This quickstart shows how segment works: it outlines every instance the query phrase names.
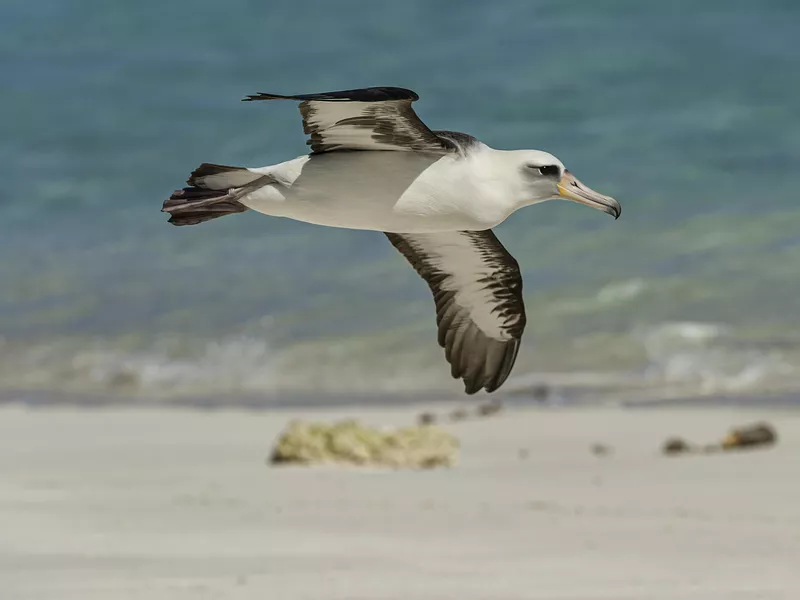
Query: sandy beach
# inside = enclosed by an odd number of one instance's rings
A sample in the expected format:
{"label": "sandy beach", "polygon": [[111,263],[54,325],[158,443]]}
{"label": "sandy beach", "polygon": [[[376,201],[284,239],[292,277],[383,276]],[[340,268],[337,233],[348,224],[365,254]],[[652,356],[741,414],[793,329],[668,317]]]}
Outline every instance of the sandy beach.
{"label": "sandy beach", "polygon": [[[567,599],[797,599],[800,590],[800,413],[776,410],[688,409],[596,409],[510,410],[491,418],[447,425],[462,443],[460,462],[456,468],[421,472],[338,468],[272,468],[264,462],[276,437],[292,417],[332,420],[352,415],[372,424],[412,424],[419,409],[267,412],[105,409],[80,410],[7,407],[0,410],[0,596],[3,600],[32,599],[86,600],[211,598],[288,600]],[[780,443],[772,449],[705,456],[663,457],[658,450],[666,437],[677,434],[701,442],[719,439],[730,426],[766,419],[778,429]],[[609,445],[612,453],[599,457],[589,450],[594,442]]]}

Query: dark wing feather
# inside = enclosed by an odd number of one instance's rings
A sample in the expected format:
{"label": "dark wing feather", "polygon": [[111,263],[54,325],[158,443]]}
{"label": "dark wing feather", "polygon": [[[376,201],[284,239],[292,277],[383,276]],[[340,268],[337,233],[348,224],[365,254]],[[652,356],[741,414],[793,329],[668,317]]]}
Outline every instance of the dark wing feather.
{"label": "dark wing feather", "polygon": [[405,257],[421,277],[426,280],[433,294],[437,312],[438,342],[444,349],[453,377],[463,379],[466,393],[471,394],[483,389],[490,393],[502,385],[512,370],[519,348],[526,321],[522,292],[522,280],[517,262],[502,245],[491,230],[418,234],[385,233],[389,240]]}
{"label": "dark wing feather", "polygon": [[418,99],[417,93],[403,88],[383,87],[370,88],[291,96],[261,93],[248,96],[244,101],[273,100],[291,100],[300,101],[299,108],[303,119],[304,131],[309,137],[307,143],[314,154],[341,150],[374,150],[411,151],[443,154],[456,151],[456,146],[450,139],[438,136],[421,121],[410,105]]}

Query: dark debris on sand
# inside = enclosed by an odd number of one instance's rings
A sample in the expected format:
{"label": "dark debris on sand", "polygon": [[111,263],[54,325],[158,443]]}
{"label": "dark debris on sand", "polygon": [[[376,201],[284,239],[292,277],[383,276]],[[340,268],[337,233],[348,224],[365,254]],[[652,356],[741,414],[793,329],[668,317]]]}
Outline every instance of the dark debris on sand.
{"label": "dark debris on sand", "polygon": [[677,437],[669,438],[662,447],[662,451],[665,455],[672,456],[682,454],[706,454],[720,452],[768,447],[772,446],[777,443],[777,434],[773,426],[763,421],[750,425],[734,428],[719,442],[703,445],[696,445]]}

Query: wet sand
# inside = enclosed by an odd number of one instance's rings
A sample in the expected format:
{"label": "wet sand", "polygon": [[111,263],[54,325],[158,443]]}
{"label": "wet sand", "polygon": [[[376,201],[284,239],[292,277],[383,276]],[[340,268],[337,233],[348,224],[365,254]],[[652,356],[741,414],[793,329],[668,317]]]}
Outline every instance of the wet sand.
{"label": "wet sand", "polygon": [[[114,600],[118,599],[419,600],[435,599],[486,600],[555,599],[663,600],[797,599],[800,590],[800,412],[771,409],[513,410],[485,419],[446,425],[462,442],[460,462],[455,469],[424,472],[399,472],[332,467],[275,469],[264,464],[276,436],[293,417],[332,419],[355,416],[373,424],[412,424],[419,409],[272,412],[106,409],[68,410],[7,407],[0,410],[0,596],[4,599]],[[717,440],[732,426],[765,419],[777,427],[780,442],[773,449],[716,455],[666,458],[658,450],[666,437],[677,434],[699,442]],[[612,447],[609,455],[598,456],[590,450],[596,442]]]}

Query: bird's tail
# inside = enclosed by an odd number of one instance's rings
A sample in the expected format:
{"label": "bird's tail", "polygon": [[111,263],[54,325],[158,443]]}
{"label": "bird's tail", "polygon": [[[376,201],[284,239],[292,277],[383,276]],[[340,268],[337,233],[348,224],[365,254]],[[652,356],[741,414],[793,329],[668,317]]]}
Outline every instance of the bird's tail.
{"label": "bird's tail", "polygon": [[248,210],[246,206],[238,201],[246,194],[273,181],[270,177],[245,168],[204,163],[193,171],[187,182],[188,187],[176,191],[163,203],[162,212],[170,213],[169,223],[178,226],[197,224],[223,216]]}

